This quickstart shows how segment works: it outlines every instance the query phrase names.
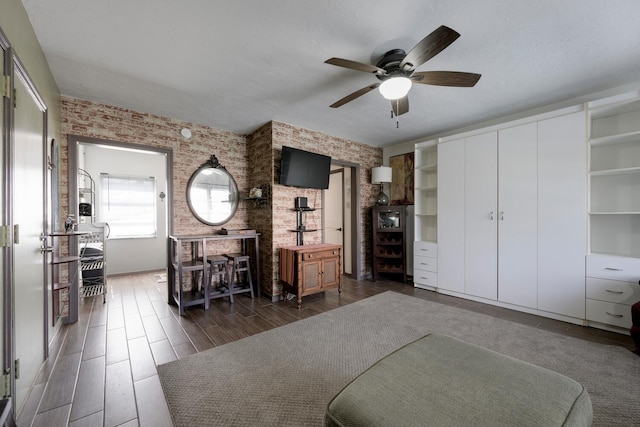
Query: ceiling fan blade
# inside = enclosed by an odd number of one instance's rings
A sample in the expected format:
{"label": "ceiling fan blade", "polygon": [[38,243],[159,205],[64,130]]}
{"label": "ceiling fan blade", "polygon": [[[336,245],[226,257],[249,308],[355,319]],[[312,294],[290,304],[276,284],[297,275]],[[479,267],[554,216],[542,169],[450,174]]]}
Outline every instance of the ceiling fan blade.
{"label": "ceiling fan blade", "polygon": [[427,71],[425,72],[416,72],[411,76],[411,80],[415,83],[442,86],[469,87],[473,87],[477,83],[481,76],[480,74],[463,72],[447,71]]}
{"label": "ceiling fan blade", "polygon": [[329,106],[332,108],[337,108],[375,89],[380,86],[380,83],[375,83],[350,94]]}
{"label": "ceiling fan blade", "polygon": [[395,116],[399,116],[408,112],[409,110],[409,105],[408,96],[403,96],[405,97],[394,100],[391,100],[392,107],[394,112]]}
{"label": "ceiling fan blade", "polygon": [[445,26],[440,26],[416,45],[405,57],[400,66],[401,69],[414,69],[438,54],[456,40],[461,35],[454,30]]}
{"label": "ceiling fan blade", "polygon": [[386,71],[383,69],[375,66],[354,61],[346,59],[338,58],[333,57],[325,61],[325,63],[333,65],[339,66],[358,71],[377,74],[386,74]]}

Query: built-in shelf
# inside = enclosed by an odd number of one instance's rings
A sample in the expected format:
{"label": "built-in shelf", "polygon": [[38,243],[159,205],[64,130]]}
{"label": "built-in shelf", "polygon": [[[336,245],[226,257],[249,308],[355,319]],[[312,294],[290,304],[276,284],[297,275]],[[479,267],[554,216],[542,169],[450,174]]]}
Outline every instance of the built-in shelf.
{"label": "built-in shelf", "polygon": [[611,254],[618,256],[637,257],[640,253],[640,200],[637,196],[640,192],[640,90],[589,103],[590,147],[590,204],[588,213],[590,217],[590,253]]}

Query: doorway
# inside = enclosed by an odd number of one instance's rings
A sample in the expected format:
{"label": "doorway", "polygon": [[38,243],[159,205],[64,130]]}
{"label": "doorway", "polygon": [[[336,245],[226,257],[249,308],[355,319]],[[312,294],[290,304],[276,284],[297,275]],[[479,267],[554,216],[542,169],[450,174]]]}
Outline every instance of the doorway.
{"label": "doorway", "polygon": [[362,276],[361,267],[361,256],[362,236],[358,231],[361,226],[359,194],[359,174],[360,168],[358,164],[332,159],[329,188],[323,191],[322,227],[323,231],[323,242],[328,243],[341,244],[343,248],[343,273],[351,275],[355,280],[360,280]]}
{"label": "doorway", "polygon": [[[161,270],[167,267],[167,237],[171,233],[172,203],[172,151],[168,149],[100,139],[69,135],[68,139],[69,159],[69,199],[71,208],[80,222],[86,221],[109,222],[112,234],[106,243],[106,252],[109,258],[106,275]],[[144,225],[140,223],[140,218],[135,219],[136,224],[132,224],[124,218],[106,218],[118,208],[115,191],[128,188],[138,191],[133,186],[138,184],[143,185],[151,191],[151,216]],[[93,200],[89,203],[81,189],[83,185],[76,172],[80,169],[95,182],[95,192]],[[93,217],[79,216],[80,204],[84,207],[91,205]],[[116,227],[133,231],[117,231]],[[138,203],[142,203],[142,198],[137,197]],[[113,210],[107,211],[113,205]]]}

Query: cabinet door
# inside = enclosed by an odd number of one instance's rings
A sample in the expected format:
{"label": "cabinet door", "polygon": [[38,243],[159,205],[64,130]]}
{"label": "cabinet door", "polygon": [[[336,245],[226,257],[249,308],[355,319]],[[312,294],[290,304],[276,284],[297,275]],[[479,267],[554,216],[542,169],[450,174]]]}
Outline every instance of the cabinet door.
{"label": "cabinet door", "polygon": [[537,308],[537,172],[537,123],[531,123],[499,131],[498,138],[499,173],[498,194],[499,205],[498,216],[498,299],[504,302],[532,308]]}
{"label": "cabinet door", "polygon": [[496,300],[497,296],[497,158],[497,131],[466,138],[465,146],[465,216],[464,225],[465,247],[464,267],[465,271],[465,293],[476,296]]}
{"label": "cabinet door", "polygon": [[302,287],[303,285],[302,293],[304,294],[308,290],[312,291],[321,288],[322,284],[321,279],[321,264],[320,259],[316,261],[306,261],[302,263]]}
{"label": "cabinet door", "polygon": [[437,227],[438,235],[438,288],[459,292],[464,292],[464,249],[465,245],[464,238],[464,185],[465,143],[464,139],[460,139],[438,145],[438,190],[437,197],[438,223]]}
{"label": "cabinet door", "polygon": [[585,267],[586,243],[586,147],[585,112],[579,112],[542,121],[538,125],[539,144],[538,166],[539,182],[538,213],[538,309],[583,319],[585,315]]}
{"label": "cabinet door", "polygon": [[321,286],[327,288],[337,286],[340,274],[339,269],[338,258],[337,257],[333,258],[328,258],[322,261],[322,281]]}

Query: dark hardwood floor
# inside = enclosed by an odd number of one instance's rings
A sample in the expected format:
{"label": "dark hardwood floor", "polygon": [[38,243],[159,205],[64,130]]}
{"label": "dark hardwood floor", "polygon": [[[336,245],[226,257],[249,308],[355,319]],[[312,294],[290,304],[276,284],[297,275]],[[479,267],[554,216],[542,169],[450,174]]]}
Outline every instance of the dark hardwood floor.
{"label": "dark hardwood floor", "polygon": [[418,289],[408,284],[384,280],[374,282],[345,279],[341,297],[333,290],[303,298],[302,309],[297,309],[296,300],[272,302],[266,298],[251,300],[248,296],[238,295],[233,305],[224,300],[213,300],[208,312],[199,307],[188,308],[185,316],[179,316],[176,307],[166,304],[166,283],[156,281],[153,273],[112,277],[108,278],[109,290],[106,304],[102,304],[101,296],[81,299],[79,322],[64,327],[54,342],[50,357],[44,366],[18,421],[20,426],[171,426],[171,421],[156,370],[158,365],[302,319],[390,290],[425,299],[600,343],[621,346],[630,350],[634,347],[630,336],[579,326]]}

